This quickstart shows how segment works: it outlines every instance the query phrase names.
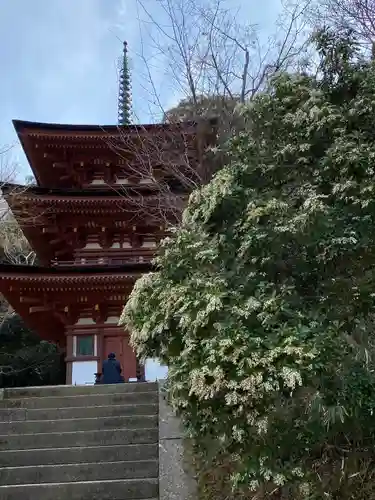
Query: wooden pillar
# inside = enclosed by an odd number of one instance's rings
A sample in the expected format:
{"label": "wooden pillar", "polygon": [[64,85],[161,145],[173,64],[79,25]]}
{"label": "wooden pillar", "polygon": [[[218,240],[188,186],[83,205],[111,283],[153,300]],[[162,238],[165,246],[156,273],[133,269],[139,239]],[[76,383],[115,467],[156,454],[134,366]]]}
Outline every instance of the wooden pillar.
{"label": "wooden pillar", "polygon": [[137,378],[137,361],[135,353],[129,342],[129,335],[126,333],[123,339],[123,344],[124,354],[123,352],[124,364],[123,369],[125,380],[127,381],[131,379]]}
{"label": "wooden pillar", "polygon": [[102,369],[104,358],[105,360],[104,353],[104,332],[103,325],[98,325],[97,342],[97,354],[99,358],[98,363],[98,373],[102,373]]}
{"label": "wooden pillar", "polygon": [[66,340],[67,338],[66,346],[67,344],[65,361],[66,367],[66,385],[72,385],[72,368],[73,346],[73,339],[72,332],[67,330],[66,335]]}

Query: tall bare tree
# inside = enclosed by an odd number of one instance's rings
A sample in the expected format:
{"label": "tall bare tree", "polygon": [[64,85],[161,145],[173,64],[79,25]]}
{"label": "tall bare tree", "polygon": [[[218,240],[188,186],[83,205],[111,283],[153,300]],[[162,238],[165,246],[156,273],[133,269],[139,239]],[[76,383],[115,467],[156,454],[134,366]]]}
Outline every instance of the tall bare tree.
{"label": "tall bare tree", "polygon": [[375,0],[315,0],[311,5],[308,11],[311,20],[316,27],[328,26],[333,28],[339,32],[351,30],[365,52],[374,58],[375,54]]}
{"label": "tall bare tree", "polygon": [[[224,0],[159,0],[151,9],[148,0],[134,0],[137,8],[141,46],[139,55],[145,74],[136,76],[142,79],[145,90],[148,94],[150,115],[156,111],[158,118],[170,123],[207,118],[218,117],[217,140],[209,143],[203,152],[204,158],[199,171],[190,153],[191,139],[181,129],[181,134],[156,134],[149,136],[141,133],[137,141],[127,139],[126,134],[110,146],[126,161],[128,171],[145,182],[149,181],[155,192],[156,208],[127,188],[118,188],[134,208],[135,213],[152,211],[162,224],[178,220],[186,201],[186,194],[207,181],[221,164],[220,148],[215,145],[221,145],[234,127],[240,126],[241,118],[236,111],[239,104],[250,100],[260,91],[266,87],[269,77],[277,72],[297,65],[306,49],[309,29],[305,15],[311,0],[281,0],[282,8],[271,31],[244,20],[241,11],[227,7]],[[182,187],[185,195],[175,195],[175,185]],[[160,74],[168,84],[167,90],[160,82]],[[167,93],[171,96],[169,103],[164,102]],[[180,102],[174,107],[172,102]]]}
{"label": "tall bare tree", "polygon": [[[0,146],[0,190],[4,183],[15,181],[14,180],[16,175],[17,169],[15,164],[9,160],[9,155],[12,148],[11,146]],[[0,194],[0,221],[8,211],[7,204]]]}
{"label": "tall bare tree", "polygon": [[[9,208],[1,193],[1,188],[7,183],[13,182],[16,178],[18,171],[17,165],[11,161],[10,157],[11,147],[2,147],[0,150],[0,262],[16,264],[33,264],[35,259],[35,255]],[[12,310],[4,298],[0,296],[0,325],[12,312]]]}
{"label": "tall bare tree", "polygon": [[[162,108],[162,99],[155,80],[161,69],[167,74],[171,92],[177,97],[190,100],[193,105],[199,106],[203,98],[216,96],[216,108],[218,97],[243,102],[253,97],[259,90],[263,89],[269,76],[278,71],[296,64],[306,46],[308,25],[305,14],[311,0],[282,0],[282,10],[275,22],[273,33],[269,34],[261,27],[243,20],[240,10],[226,7],[223,0],[158,0],[159,15],[154,14],[145,0],[136,0],[138,8],[140,31],[142,40],[141,57],[146,67],[146,75],[152,95],[151,102]],[[149,56],[150,50],[153,54],[151,62]]]}
{"label": "tall bare tree", "polygon": [[[180,220],[181,214],[190,193],[200,185],[208,181],[212,175],[211,169],[215,169],[217,164],[213,157],[211,149],[216,143],[216,120],[211,120],[202,120],[196,124],[166,124],[149,129],[141,126],[135,127],[130,131],[119,129],[119,135],[107,140],[107,146],[117,154],[123,167],[123,176],[126,180],[123,184],[119,183],[111,186],[122,196],[127,198],[126,208],[130,223],[136,224],[142,219],[159,226],[173,226]],[[117,169],[116,176],[121,179],[122,174]]]}
{"label": "tall bare tree", "polygon": [[[27,241],[3,197],[0,195],[0,260],[10,263],[18,263],[33,264],[35,258],[35,254],[31,249]],[[11,183],[15,181],[18,172],[18,168],[16,164],[10,160],[9,155],[11,151],[11,147],[0,148],[0,191],[4,184]]]}

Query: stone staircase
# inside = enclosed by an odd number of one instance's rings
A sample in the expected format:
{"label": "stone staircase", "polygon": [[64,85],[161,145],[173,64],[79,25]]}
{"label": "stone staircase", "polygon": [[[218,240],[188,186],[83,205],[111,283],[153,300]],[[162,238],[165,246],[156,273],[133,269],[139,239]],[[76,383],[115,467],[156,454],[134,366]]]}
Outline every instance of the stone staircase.
{"label": "stone staircase", "polygon": [[153,383],[130,383],[121,385],[93,386],[68,386],[10,389],[3,391],[3,398],[0,402],[0,500],[120,500],[141,499],[158,500],[158,400],[157,385]]}

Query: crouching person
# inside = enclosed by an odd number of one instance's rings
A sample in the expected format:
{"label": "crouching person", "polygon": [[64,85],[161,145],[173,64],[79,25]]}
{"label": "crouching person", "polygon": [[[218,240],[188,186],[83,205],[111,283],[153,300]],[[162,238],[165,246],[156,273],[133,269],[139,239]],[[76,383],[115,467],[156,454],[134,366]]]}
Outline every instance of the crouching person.
{"label": "crouching person", "polygon": [[110,353],[107,360],[103,362],[101,383],[106,384],[115,384],[124,382],[124,378],[121,374],[122,371],[120,363],[116,358],[115,353]]}

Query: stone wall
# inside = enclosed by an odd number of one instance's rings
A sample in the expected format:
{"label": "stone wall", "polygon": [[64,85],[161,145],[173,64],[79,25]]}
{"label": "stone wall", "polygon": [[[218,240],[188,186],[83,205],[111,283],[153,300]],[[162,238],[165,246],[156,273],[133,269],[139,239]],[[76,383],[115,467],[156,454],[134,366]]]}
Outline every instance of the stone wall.
{"label": "stone wall", "polygon": [[168,405],[163,392],[164,381],[159,381],[159,490],[160,500],[197,500],[197,486],[192,468],[187,461],[184,449],[185,439],[179,420]]}

